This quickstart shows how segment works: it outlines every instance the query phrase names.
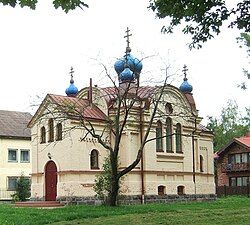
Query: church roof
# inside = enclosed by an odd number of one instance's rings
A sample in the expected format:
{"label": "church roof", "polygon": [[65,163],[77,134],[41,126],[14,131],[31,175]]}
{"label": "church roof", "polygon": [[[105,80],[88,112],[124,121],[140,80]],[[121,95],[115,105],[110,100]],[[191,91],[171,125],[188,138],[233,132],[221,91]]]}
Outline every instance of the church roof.
{"label": "church roof", "polygon": [[12,111],[0,110],[0,135],[1,137],[12,138],[30,138],[31,136],[30,129],[26,127],[32,116],[30,113],[26,112]]}
{"label": "church roof", "polygon": [[88,99],[84,99],[73,97],[65,96],[50,94],[48,95],[54,102],[55,103],[60,107],[62,107],[62,109],[70,114],[70,109],[74,108],[74,112],[76,112],[76,113],[72,113],[71,116],[77,116],[77,112],[78,113],[86,119],[100,120],[104,121],[107,120],[107,116],[95,105],[90,103]]}
{"label": "church roof", "polygon": [[[160,86],[142,86],[138,88],[138,97],[144,100],[147,99],[150,101],[150,100],[155,93],[158,88],[160,88]],[[108,87],[104,88],[100,88],[102,89],[100,90],[104,92],[104,95],[103,95],[109,106],[113,100],[115,99],[117,95],[116,92],[116,88],[114,87]],[[183,94],[187,100],[193,110],[196,110],[196,106],[195,101],[192,94],[190,93],[183,93]],[[171,85],[167,85],[176,89],[178,89],[177,88]]]}

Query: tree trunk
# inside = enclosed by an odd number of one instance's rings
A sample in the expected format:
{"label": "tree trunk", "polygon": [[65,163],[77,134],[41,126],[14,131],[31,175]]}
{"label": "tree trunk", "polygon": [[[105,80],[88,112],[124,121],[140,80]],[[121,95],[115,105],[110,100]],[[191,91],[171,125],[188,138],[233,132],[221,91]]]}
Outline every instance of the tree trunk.
{"label": "tree trunk", "polygon": [[110,190],[108,198],[108,205],[112,206],[116,206],[117,205],[117,201],[119,190],[119,178],[117,176],[113,176],[112,179]]}

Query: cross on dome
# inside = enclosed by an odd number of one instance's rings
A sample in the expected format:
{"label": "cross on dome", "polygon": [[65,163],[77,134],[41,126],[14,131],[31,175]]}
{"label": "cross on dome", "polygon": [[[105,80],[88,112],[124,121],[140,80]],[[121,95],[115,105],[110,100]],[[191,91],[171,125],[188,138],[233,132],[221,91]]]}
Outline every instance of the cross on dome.
{"label": "cross on dome", "polygon": [[184,64],[182,72],[184,73],[184,78],[186,81],[187,77],[186,79],[188,68],[187,70],[187,66]]}
{"label": "cross on dome", "polygon": [[129,37],[133,35],[129,33],[130,31],[128,27],[127,28],[126,32],[125,30],[126,34],[124,37],[125,38],[126,38],[127,45],[126,49],[126,53],[132,52],[131,51],[131,49],[129,45],[130,43]]}

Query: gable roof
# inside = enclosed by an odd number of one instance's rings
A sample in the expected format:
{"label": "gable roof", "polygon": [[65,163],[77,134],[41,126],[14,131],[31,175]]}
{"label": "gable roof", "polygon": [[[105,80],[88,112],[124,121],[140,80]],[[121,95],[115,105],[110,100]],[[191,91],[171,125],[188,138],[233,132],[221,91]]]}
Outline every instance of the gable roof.
{"label": "gable roof", "polygon": [[69,106],[73,106],[75,110],[76,111],[81,114],[82,117],[86,119],[100,120],[105,121],[107,120],[107,116],[94,104],[90,104],[89,100],[87,99],[82,99],[74,97],[63,96],[59,95],[49,94],[49,96],[53,101],[57,105],[67,110],[67,109]]}
{"label": "gable roof", "polygon": [[106,121],[108,120],[106,115],[95,105],[90,103],[88,99],[81,99],[81,98],[65,96],[52,94],[47,94],[45,98],[41,104],[40,105],[37,111],[31,120],[28,125],[28,127],[32,127],[32,124],[38,119],[41,112],[46,103],[47,102],[51,102],[49,103],[54,104],[58,111],[65,112],[69,118],[79,118],[79,116],[81,116],[85,119],[93,120]]}
{"label": "gable roof", "polygon": [[0,110],[0,135],[1,137],[12,138],[24,138],[26,139],[31,137],[30,129],[26,126],[32,117],[32,115],[31,114],[27,112],[11,111],[4,110]]}
{"label": "gable roof", "polygon": [[227,151],[233,144],[237,144],[246,148],[250,150],[250,132],[249,132],[246,134],[247,135],[239,138],[235,138],[227,145],[223,148],[217,152],[217,156],[219,156]]}

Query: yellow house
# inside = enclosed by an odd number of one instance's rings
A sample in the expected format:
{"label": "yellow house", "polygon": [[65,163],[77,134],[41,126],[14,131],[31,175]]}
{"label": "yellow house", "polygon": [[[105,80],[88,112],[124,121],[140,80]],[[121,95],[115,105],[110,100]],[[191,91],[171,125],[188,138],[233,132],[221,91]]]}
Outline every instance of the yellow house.
{"label": "yellow house", "polygon": [[[190,199],[197,198],[213,198],[215,193],[213,158],[213,134],[200,124],[201,120],[198,114],[192,92],[192,87],[188,82],[186,76],[186,68],[184,72],[184,80],[179,89],[171,85],[157,86],[140,86],[139,79],[142,68],[142,63],[130,54],[131,50],[128,45],[124,58],[118,60],[115,64],[115,69],[118,74],[119,84],[111,87],[88,86],[79,91],[74,84],[72,73],[69,88],[65,89],[67,96],[48,94],[43,101],[29,124],[31,129],[32,145],[32,199],[51,201],[55,200],[64,201],[72,201],[86,203],[96,203],[95,194],[93,187],[96,175],[100,173],[104,159],[110,154],[100,141],[113,147],[115,141],[114,132],[107,126],[117,115],[117,98],[127,94],[127,99],[123,106],[125,111],[125,105],[134,101],[129,112],[126,124],[121,135],[119,158],[120,163],[119,170],[123,170],[135,160],[140,145],[145,134],[150,126],[147,142],[144,147],[142,159],[134,169],[124,176],[121,185],[121,192],[125,201],[136,202],[148,202],[160,200],[173,200],[173,197]],[[156,112],[151,124],[150,120],[154,110],[156,101],[159,97],[162,92]],[[85,127],[90,126],[101,139],[94,138]]]}
{"label": "yellow house", "polygon": [[10,111],[0,110],[0,150],[1,154],[0,161],[0,200],[7,200],[11,199],[11,195],[15,192],[17,178],[18,179],[21,175],[29,177],[31,173],[31,146],[30,141],[31,139],[30,130],[27,125],[31,118],[31,114],[24,112]]}

